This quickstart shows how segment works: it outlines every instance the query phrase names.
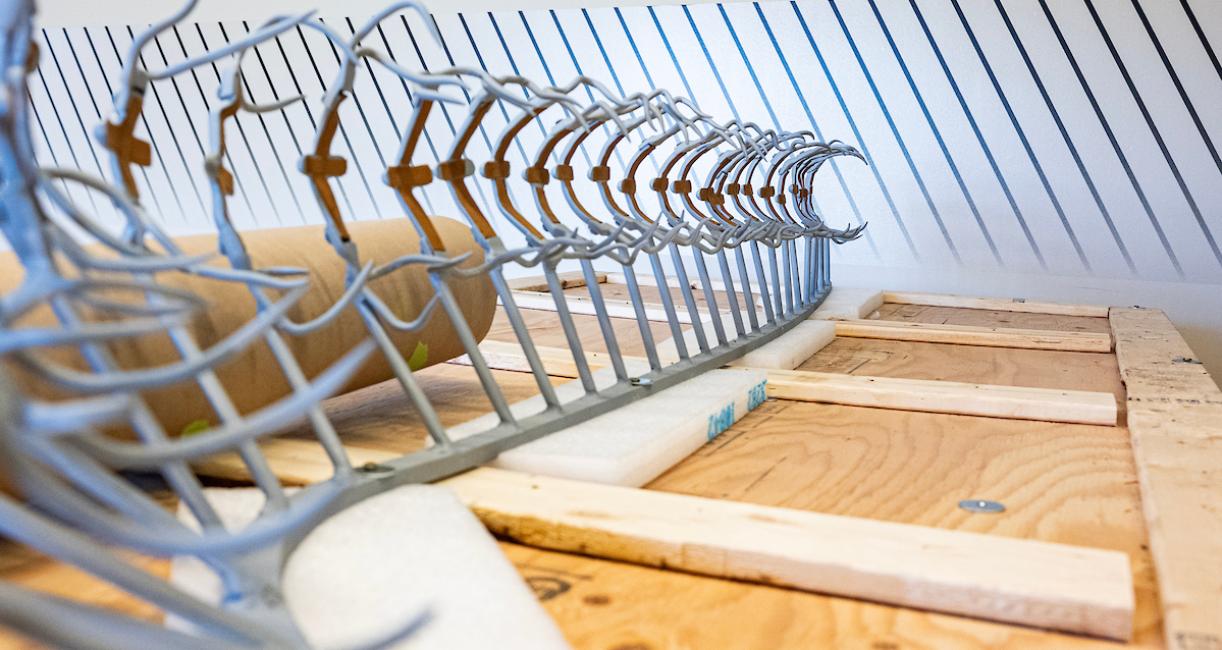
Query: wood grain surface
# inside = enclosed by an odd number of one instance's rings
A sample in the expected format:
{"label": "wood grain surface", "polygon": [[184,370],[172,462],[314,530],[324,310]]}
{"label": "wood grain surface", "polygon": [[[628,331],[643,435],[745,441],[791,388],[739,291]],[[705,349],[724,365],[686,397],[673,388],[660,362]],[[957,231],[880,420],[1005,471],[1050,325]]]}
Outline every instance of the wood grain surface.
{"label": "wood grain surface", "polygon": [[[769,400],[717,439],[657,479],[649,488],[823,512],[1119,550],[1129,555],[1137,594],[1133,647],[1162,647],[1160,612],[1128,431],[1123,428],[1006,420]],[[912,648],[1118,648],[1120,644],[1009,625],[693,575],[506,544],[502,546],[577,648],[596,650],[659,650],[665,648],[854,648],[881,650]],[[857,374],[1111,392],[1125,397],[1114,354],[1061,352],[860,339],[837,339],[801,368]],[[377,453],[404,452],[423,444],[423,429],[396,385],[380,384],[328,402],[327,408],[348,444]],[[2,577],[40,588],[59,589],[145,616],[156,616],[144,606],[77,573],[28,557],[0,563]],[[470,368],[444,364],[421,373],[422,385],[448,425],[488,410]],[[549,312],[524,313],[539,344],[565,344]],[[510,400],[534,394],[533,380],[525,373],[495,373]],[[995,499],[1008,507],[1001,515],[972,514],[957,508],[957,501],[970,498]],[[593,350],[601,339],[592,317],[578,328]],[[498,315],[488,338],[507,340],[507,323]],[[630,320],[615,323],[623,344],[636,327]],[[946,318],[977,319],[981,310],[957,310]],[[1033,321],[1015,320],[1020,328],[1039,328]],[[13,638],[0,636],[0,647]],[[664,326],[654,336],[667,337]]]}

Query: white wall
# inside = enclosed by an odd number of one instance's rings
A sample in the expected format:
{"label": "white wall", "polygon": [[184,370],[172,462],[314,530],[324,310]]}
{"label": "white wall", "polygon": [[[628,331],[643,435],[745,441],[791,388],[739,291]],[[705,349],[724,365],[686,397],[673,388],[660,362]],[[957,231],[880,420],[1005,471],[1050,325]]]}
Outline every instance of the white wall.
{"label": "white wall", "polygon": [[[455,62],[561,82],[580,71],[629,92],[661,85],[696,98],[710,113],[793,129],[809,129],[859,146],[873,166],[844,161],[826,169],[815,196],[826,219],[834,223],[869,221],[868,237],[840,248],[834,256],[834,278],[840,283],[1160,307],[1168,311],[1216,376],[1222,377],[1222,168],[1222,65],[1222,3],[1199,0],[818,0],[646,7],[637,2],[596,1],[548,12],[546,0],[516,2],[524,12],[510,11],[488,0],[433,2],[447,50],[399,24],[386,29],[387,43],[404,66],[437,68]],[[128,26],[154,20],[146,2],[112,2],[103,16],[81,0],[44,0],[43,70],[34,87],[44,158],[91,169],[96,152],[84,134],[105,110]],[[190,173],[201,157],[194,134],[207,141],[202,116],[215,79],[209,69],[175,87],[163,83],[147,108],[147,127],[161,158],[143,182],[169,228],[185,231],[208,228],[201,178]],[[302,182],[291,173],[298,154],[293,138],[306,142],[313,127],[302,109],[291,109],[285,118],[245,119],[242,144],[233,144],[233,165],[245,183],[234,202],[246,227],[319,220]],[[382,75],[358,81],[355,109],[346,119],[351,157],[365,162],[343,179],[345,209],[365,218],[394,214],[399,206],[379,182],[379,157],[392,147],[410,106],[396,79]],[[247,75],[258,100],[289,94],[296,83],[318,92],[314,62],[325,79],[335,64],[323,45],[286,36],[284,53],[266,50],[267,71],[248,66]],[[272,13],[300,8],[304,1],[201,0],[197,27],[181,30],[182,47],[189,53],[239,33]],[[321,16],[341,30],[346,16],[358,22],[383,0],[323,2]],[[145,54],[154,66],[183,57],[178,40],[168,38]],[[429,203],[441,214],[454,209],[442,188],[432,188]],[[448,142],[448,125],[436,118],[429,127],[437,142]],[[526,152],[538,141],[537,131],[522,134]]]}

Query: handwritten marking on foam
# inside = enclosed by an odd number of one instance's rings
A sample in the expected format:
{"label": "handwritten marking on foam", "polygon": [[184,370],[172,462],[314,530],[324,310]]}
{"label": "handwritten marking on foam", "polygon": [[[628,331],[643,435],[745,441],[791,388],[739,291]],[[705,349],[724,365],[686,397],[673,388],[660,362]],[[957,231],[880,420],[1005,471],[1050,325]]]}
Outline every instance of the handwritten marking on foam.
{"label": "handwritten marking on foam", "polygon": [[765,402],[767,398],[767,394],[766,389],[767,381],[766,379],[748,390],[748,411],[752,410]]}
{"label": "handwritten marking on foam", "polygon": [[709,416],[708,423],[708,440],[712,441],[731,426],[734,422],[735,404],[732,402],[716,413]]}
{"label": "handwritten marking on foam", "polygon": [[[717,412],[709,416],[707,435],[709,441],[713,440],[733,425],[735,421],[735,404],[731,402]],[[764,380],[749,389],[747,397],[747,411],[753,410],[764,402],[767,398],[766,386],[768,381]]]}

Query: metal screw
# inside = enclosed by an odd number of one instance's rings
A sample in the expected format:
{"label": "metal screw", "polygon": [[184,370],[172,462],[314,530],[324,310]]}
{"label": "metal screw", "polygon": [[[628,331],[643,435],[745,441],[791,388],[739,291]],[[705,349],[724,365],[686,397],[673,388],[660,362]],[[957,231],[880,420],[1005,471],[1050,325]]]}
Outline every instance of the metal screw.
{"label": "metal screw", "polygon": [[356,469],[363,473],[383,473],[393,471],[390,467],[370,461]]}
{"label": "metal screw", "polygon": [[1000,513],[1005,511],[1005,507],[1002,503],[994,501],[978,499],[961,500],[958,504],[960,508],[971,512],[982,513]]}

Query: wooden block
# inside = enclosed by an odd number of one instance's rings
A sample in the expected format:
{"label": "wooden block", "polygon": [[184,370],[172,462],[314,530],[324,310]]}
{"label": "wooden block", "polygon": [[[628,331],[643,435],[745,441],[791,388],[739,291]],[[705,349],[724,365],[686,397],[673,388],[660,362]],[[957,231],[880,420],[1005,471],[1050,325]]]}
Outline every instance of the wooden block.
{"label": "wooden block", "polygon": [[1124,640],[1131,636],[1134,595],[1127,555],[1118,552],[785,509],[683,495],[557,479],[482,468],[445,481],[494,534],[539,547],[735,579]]}
{"label": "wooden block", "polygon": [[1067,304],[1049,302],[1029,301],[1019,298],[983,298],[946,294],[911,292],[884,292],[884,303],[909,304],[1029,313],[1093,317],[1108,317],[1109,310],[1108,306]]}
{"label": "wooden block", "polygon": [[1115,335],[1120,372],[1128,390],[1127,415],[1150,542],[1157,574],[1166,646],[1177,650],[1222,649],[1222,433],[1222,392],[1198,363],[1193,363],[1195,356],[1162,311],[1135,309],[1113,309],[1110,318]]}
{"label": "wooden block", "polygon": [[[529,276],[511,279],[506,282],[511,290],[515,291],[547,292],[549,288],[546,279],[542,276]],[[580,271],[571,271],[557,274],[563,289],[582,287],[586,286],[584,273]],[[599,283],[607,283],[607,273],[596,273],[595,277]]]}
{"label": "wooden block", "polygon": [[946,325],[880,320],[837,320],[837,336],[899,340],[1030,349],[1094,352],[1109,352],[1112,348],[1111,336],[1107,334],[1087,332],[1066,332],[1007,328]]}
{"label": "wooden block", "polygon": [[861,376],[805,371],[768,370],[768,395],[776,398],[878,408],[992,417],[1114,426],[1117,420],[1117,405],[1115,396],[1110,393],[1021,387],[927,380]]}

